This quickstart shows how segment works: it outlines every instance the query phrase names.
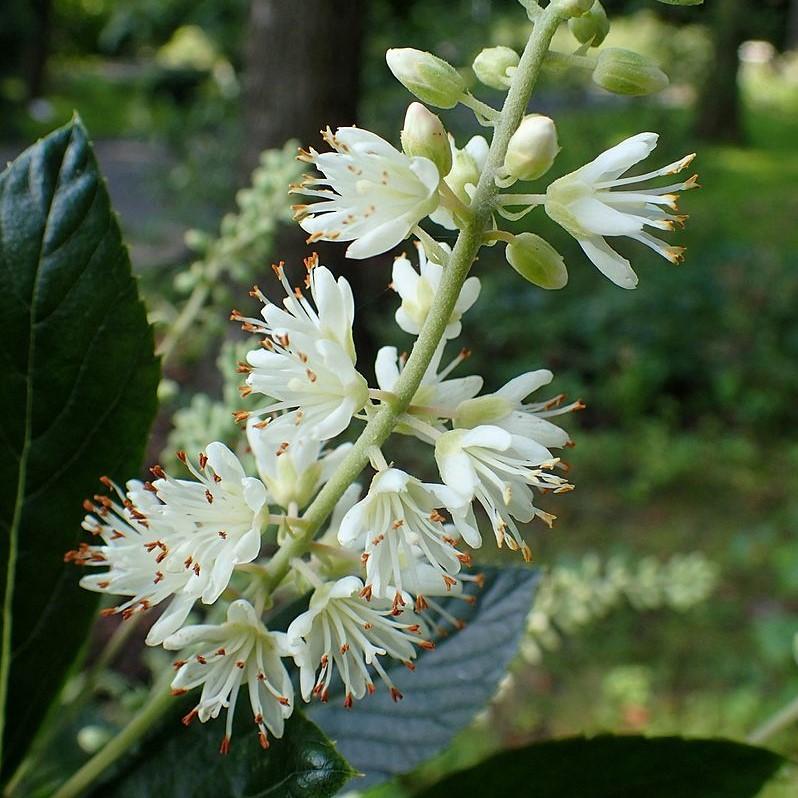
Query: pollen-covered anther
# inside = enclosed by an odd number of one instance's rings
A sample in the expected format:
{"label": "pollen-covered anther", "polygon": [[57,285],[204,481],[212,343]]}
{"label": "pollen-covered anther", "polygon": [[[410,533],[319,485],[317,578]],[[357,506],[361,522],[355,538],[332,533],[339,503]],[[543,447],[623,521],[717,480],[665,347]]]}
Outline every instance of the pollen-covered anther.
{"label": "pollen-covered anther", "polygon": [[195,708],[188,713],[182,717],[181,721],[184,726],[189,726],[194,719],[198,715],[199,709]]}
{"label": "pollen-covered anther", "polygon": [[[447,589],[448,590],[457,585],[457,579],[452,577],[447,574],[443,574],[442,577]],[[468,557],[468,555],[460,555],[463,556]]]}
{"label": "pollen-covered anther", "polygon": [[242,423],[246,422],[250,415],[249,411],[242,410],[238,410],[240,411],[236,411],[232,414],[235,422],[238,423]]}
{"label": "pollen-covered anther", "polygon": [[390,694],[393,701],[396,702],[403,699],[403,694],[394,686],[390,686]]}
{"label": "pollen-covered anther", "polygon": [[214,497],[210,490],[206,489],[204,494],[206,499],[209,504],[212,504],[214,500]]}
{"label": "pollen-covered anther", "polygon": [[401,614],[402,609],[406,604],[401,592],[397,590],[393,598],[392,605],[392,614],[395,615]]}
{"label": "pollen-covered anther", "polygon": [[225,735],[222,740],[220,745],[219,752],[222,755],[228,755],[230,748],[230,741],[229,737]]}
{"label": "pollen-covered anther", "polygon": [[414,606],[417,613],[421,612],[427,609],[429,606],[426,600],[423,595],[419,594],[415,597],[415,602]]}
{"label": "pollen-covered anther", "polygon": [[347,694],[344,700],[343,705],[346,709],[351,709],[353,705],[353,702],[352,695],[348,693]]}
{"label": "pollen-covered anther", "polygon": [[362,589],[359,594],[360,597],[367,601],[371,601],[373,592],[373,589],[371,585],[365,585]]}

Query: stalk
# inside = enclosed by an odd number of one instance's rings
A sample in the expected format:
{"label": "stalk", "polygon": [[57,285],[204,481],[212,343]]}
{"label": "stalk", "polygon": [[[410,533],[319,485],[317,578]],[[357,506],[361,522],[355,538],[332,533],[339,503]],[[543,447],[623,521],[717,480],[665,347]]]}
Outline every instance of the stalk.
{"label": "stalk", "polygon": [[371,448],[381,446],[392,432],[400,417],[408,409],[442,337],[464,282],[483,243],[483,235],[488,229],[495,196],[499,192],[494,180],[497,171],[503,164],[510,138],[520,124],[538,78],[552,38],[561,20],[558,10],[551,3],[538,18],[520,61],[496,126],[488,157],[470,206],[470,217],[462,228],[436,294],[434,303],[393,391],[395,397],[389,402],[384,403],[367,425],[345,459],[303,515],[305,525],[301,534],[285,543],[268,564],[263,586],[272,591],[288,573],[291,561],[307,551],[317,531],[328,517],[348,486],[355,481],[368,462],[368,453]]}

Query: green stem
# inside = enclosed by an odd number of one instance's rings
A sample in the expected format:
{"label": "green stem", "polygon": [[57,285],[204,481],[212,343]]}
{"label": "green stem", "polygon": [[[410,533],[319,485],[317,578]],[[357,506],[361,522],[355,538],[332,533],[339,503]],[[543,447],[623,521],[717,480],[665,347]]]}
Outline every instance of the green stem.
{"label": "green stem", "polygon": [[408,409],[443,335],[465,280],[483,242],[483,235],[490,227],[491,214],[498,189],[493,179],[504,161],[509,141],[523,117],[552,39],[562,18],[554,6],[549,6],[538,18],[514,76],[496,126],[485,166],[470,205],[471,215],[461,230],[437,291],[434,303],[417,339],[410,356],[392,392],[396,396],[392,402],[383,404],[369,422],[349,453],[306,511],[304,518],[306,525],[301,534],[285,543],[269,562],[263,585],[270,590],[276,588],[289,571],[291,560],[304,554],[308,549],[317,531],[328,517],[348,486],[354,482],[368,462],[369,448],[381,446],[392,432],[400,416]]}
{"label": "green stem", "polygon": [[[156,684],[148,701],[130,722],[96,754],[75,773],[53,794],[52,798],[75,798],[83,793],[102,773],[122,756],[150,730],[156,722],[174,703],[166,681]],[[168,674],[170,680],[172,674]]]}
{"label": "green stem", "polygon": [[790,726],[798,722],[798,696],[789,703],[751,733],[747,738],[749,743],[761,745],[766,741]]}

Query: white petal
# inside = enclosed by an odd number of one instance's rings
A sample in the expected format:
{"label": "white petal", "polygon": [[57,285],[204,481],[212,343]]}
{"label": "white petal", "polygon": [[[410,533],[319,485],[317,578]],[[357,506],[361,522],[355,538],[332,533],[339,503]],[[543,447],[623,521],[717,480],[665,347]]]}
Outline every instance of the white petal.
{"label": "white petal", "polygon": [[634,289],[637,285],[638,279],[629,262],[611,248],[603,238],[599,236],[588,238],[577,238],[578,242],[587,256],[602,273],[615,284],[626,289]]}
{"label": "white petal", "polygon": [[540,369],[538,370],[524,373],[512,379],[496,392],[496,394],[505,398],[517,405],[521,404],[524,399],[539,388],[550,383],[553,379],[553,375],[551,371],[547,369]]}

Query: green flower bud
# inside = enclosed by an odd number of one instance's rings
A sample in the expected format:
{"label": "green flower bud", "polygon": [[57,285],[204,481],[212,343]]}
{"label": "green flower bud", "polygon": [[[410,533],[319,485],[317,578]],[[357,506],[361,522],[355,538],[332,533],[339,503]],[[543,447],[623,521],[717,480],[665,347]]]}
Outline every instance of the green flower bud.
{"label": "green flower bud", "polygon": [[392,73],[408,90],[421,100],[433,106],[443,108],[451,108],[455,106],[466,91],[465,81],[453,67],[445,61],[427,52],[411,48],[396,48],[387,50],[386,61]]}
{"label": "green flower bud", "polygon": [[568,26],[573,36],[582,44],[588,44],[592,47],[598,47],[604,40],[610,31],[610,24],[605,11],[599,0],[596,0],[588,13],[582,16],[573,18],[568,21]]}
{"label": "green flower bud", "polygon": [[403,150],[409,157],[418,156],[427,158],[435,163],[441,177],[447,176],[452,167],[452,155],[447,133],[440,119],[420,103],[414,102],[408,107],[401,136],[401,142]]}
{"label": "green flower bud", "polygon": [[608,91],[618,94],[637,96],[655,93],[666,87],[670,83],[667,75],[650,59],[632,51],[616,48],[610,48],[599,51],[597,65],[593,73],[593,82]]}
{"label": "green flower bud", "polygon": [[588,12],[593,4],[594,0],[553,0],[558,11],[563,18],[577,17]]}
{"label": "green flower bud", "polygon": [[522,276],[528,281],[545,289],[559,289],[564,287],[567,283],[568,278],[567,271],[563,258],[551,245],[539,236],[529,232],[516,235],[513,241],[506,246],[506,257],[509,264]]}
{"label": "green flower bud", "polygon": [[509,87],[511,78],[511,71],[516,69],[520,60],[518,54],[512,49],[503,45],[490,48],[483,49],[475,59],[471,66],[478,80],[485,85],[503,91]]}
{"label": "green flower bud", "polygon": [[453,419],[454,428],[469,429],[485,424],[490,424],[507,416],[514,408],[512,403],[504,397],[496,395],[486,395],[461,402],[457,407]]}
{"label": "green flower bud", "polygon": [[509,175],[521,180],[533,180],[547,173],[560,149],[558,144],[556,126],[551,118],[537,114],[532,114],[525,117],[509,141],[503,170]]}

